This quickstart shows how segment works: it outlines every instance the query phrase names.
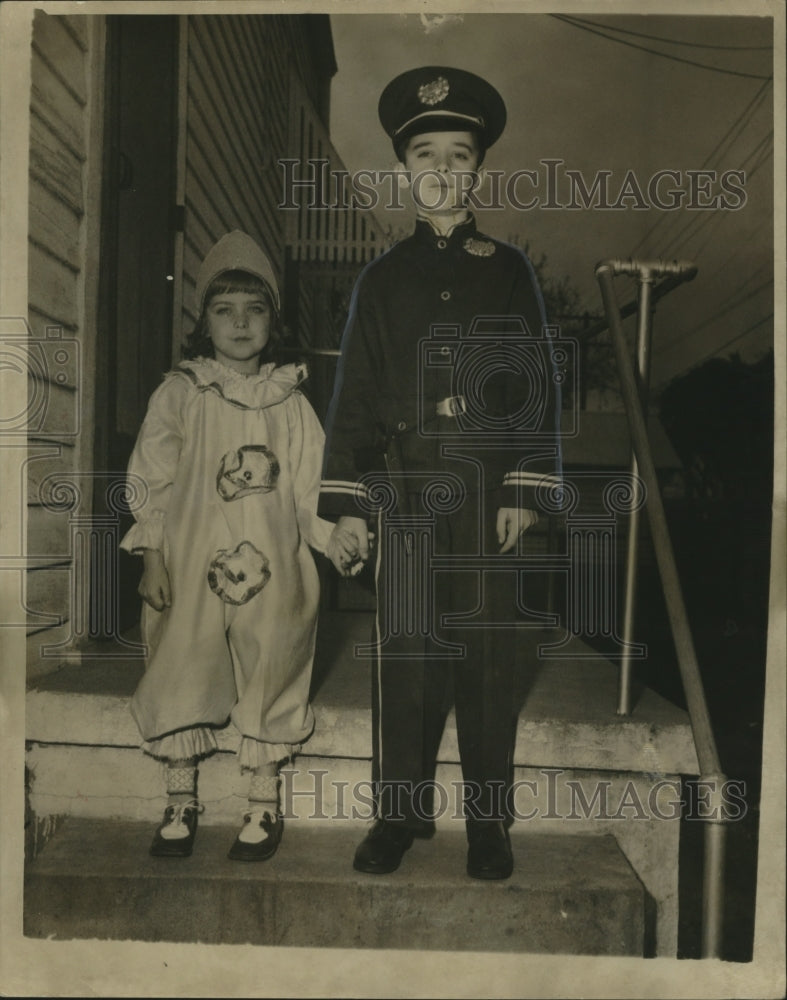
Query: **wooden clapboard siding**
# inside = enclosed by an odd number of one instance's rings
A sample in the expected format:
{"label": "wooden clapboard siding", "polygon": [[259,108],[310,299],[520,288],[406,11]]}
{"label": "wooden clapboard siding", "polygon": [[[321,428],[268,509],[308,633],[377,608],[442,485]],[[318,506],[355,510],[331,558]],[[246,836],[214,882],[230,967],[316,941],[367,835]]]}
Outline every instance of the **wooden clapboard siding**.
{"label": "wooden clapboard siding", "polygon": [[[86,198],[86,167],[89,152],[91,60],[96,56],[90,19],[78,16],[62,17],[35,11],[31,55],[29,236],[28,253],[29,291],[29,319],[31,334],[30,396],[36,407],[30,409],[27,478],[28,513],[27,550],[30,562],[26,586],[29,631],[40,636],[30,649],[38,649],[52,629],[41,617],[47,615],[62,623],[70,617],[72,580],[68,513],[53,513],[42,505],[39,486],[53,473],[65,479],[75,472],[82,372],[81,358],[85,344]],[[61,629],[53,628],[52,637],[59,635]],[[30,664],[35,674],[41,664]]]}
{"label": "wooden clapboard siding", "polygon": [[249,232],[269,255],[280,280],[283,273],[285,239],[278,205],[280,198],[276,164],[287,145],[288,64],[285,57],[286,19],[280,16],[210,15],[187,18],[187,46],[188,60],[184,180],[185,224],[183,240],[183,299],[180,310],[181,334],[189,332],[195,321],[194,287],[200,262],[215,241],[233,228]]}
{"label": "wooden clapboard siding", "polygon": [[29,250],[30,286],[30,307],[39,314],[50,318],[54,325],[61,324],[65,327],[72,330],[77,328],[79,319],[78,284],[78,273],[63,264],[56,256],[38,244],[39,235],[31,230]]}
{"label": "wooden clapboard siding", "polygon": [[88,47],[79,41],[60,17],[42,17],[37,19],[33,41],[33,50],[41,61],[48,67],[65,92],[73,97],[80,107],[84,107],[87,101],[86,78],[84,63],[84,56]]}
{"label": "wooden clapboard siding", "polygon": [[83,212],[83,205],[81,181],[81,169],[84,159],[67,146],[60,135],[33,111],[31,115],[30,177],[46,188],[79,218]]}
{"label": "wooden clapboard siding", "polygon": [[88,17],[83,15],[60,15],[58,19],[63,29],[71,35],[78,46],[86,53],[88,52],[89,42]]}
{"label": "wooden clapboard siding", "polygon": [[[284,173],[279,160],[298,159],[297,177],[306,174],[309,159],[324,159],[333,171],[345,169],[331,142],[327,125],[329,80],[336,68],[327,17],[212,15],[185,18],[187,71],[185,108],[183,190],[185,212],[182,252],[181,302],[175,307],[179,341],[192,329],[197,318],[194,291],[201,259],[220,236],[236,227],[250,233],[268,253],[281,284],[284,278],[286,261],[325,261],[329,271],[334,261],[362,264],[384,248],[383,235],[373,216],[351,208],[308,209],[306,196],[298,210],[282,211]],[[317,281],[294,282],[290,296],[284,288],[286,318],[301,347],[319,344],[325,321],[325,288]]]}
{"label": "wooden clapboard siding", "polygon": [[46,187],[31,176],[30,185],[30,213],[29,220],[32,237],[56,258],[72,269],[75,273],[79,271],[81,260],[79,242],[79,225],[80,215]]}
{"label": "wooden clapboard siding", "polygon": [[28,435],[28,456],[26,464],[27,505],[31,507],[41,507],[45,502],[51,491],[52,476],[60,480],[66,479],[74,467],[74,458],[72,453],[74,444],[73,438],[56,441],[52,439],[36,435]]}
{"label": "wooden clapboard siding", "polygon": [[[84,160],[85,146],[85,137],[82,127],[85,105],[72,91],[67,90],[63,84],[60,76],[53,71],[51,64],[42,58],[40,50],[34,43],[33,49],[31,103],[31,111],[35,117],[45,124],[69,152],[80,160]],[[38,11],[34,24],[34,38],[40,18]],[[51,16],[40,14],[41,19]]]}
{"label": "wooden clapboard siding", "polygon": [[[210,75],[206,78],[195,74],[190,92],[193,112],[192,124],[195,137],[199,135],[200,145],[228,187],[226,193],[232,199],[235,212],[255,222],[269,246],[273,249],[276,226],[272,206],[266,205],[259,192],[259,151],[252,140],[242,108],[246,102],[236,99],[233,89],[238,83],[225,68],[227,60],[209,48],[201,52],[199,42],[195,31],[194,57],[202,62]],[[218,31],[212,43],[218,44]]]}

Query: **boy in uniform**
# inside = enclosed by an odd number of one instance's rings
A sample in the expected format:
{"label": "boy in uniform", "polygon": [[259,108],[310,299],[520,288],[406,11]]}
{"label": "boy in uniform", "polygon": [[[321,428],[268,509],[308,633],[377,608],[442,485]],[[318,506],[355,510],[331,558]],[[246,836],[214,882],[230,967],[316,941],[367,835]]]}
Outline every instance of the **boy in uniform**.
{"label": "boy in uniform", "polygon": [[328,553],[342,576],[356,572],[373,550],[378,607],[373,640],[373,768],[377,819],[355,853],[354,868],[376,874],[395,871],[415,836],[431,836],[435,761],[453,687],[468,842],[467,873],[475,878],[506,879],[514,868],[507,826],[506,794],[511,785],[516,721],[514,678],[516,669],[517,547],[520,536],[537,521],[536,492],[559,485],[559,380],[542,329],[547,321],[531,264],[519,249],[480,234],[466,204],[485,154],[504,129],[507,110],[498,92],[484,79],[456,68],[428,66],[405,72],[384,88],[378,113],[410,183],[417,216],[414,233],[366,266],[354,290],[327,426],[327,443],[319,515],[337,523]]}

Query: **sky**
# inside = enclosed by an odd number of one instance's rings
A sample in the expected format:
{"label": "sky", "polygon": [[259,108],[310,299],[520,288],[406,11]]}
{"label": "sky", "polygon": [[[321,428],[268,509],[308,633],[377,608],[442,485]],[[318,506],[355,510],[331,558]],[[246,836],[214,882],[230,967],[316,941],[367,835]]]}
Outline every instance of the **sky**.
{"label": "sky", "polygon": [[[770,18],[745,16],[601,16],[589,11],[571,22],[545,14],[344,14],[331,16],[338,70],[332,85],[331,135],[348,170],[391,168],[396,159],[376,116],[377,100],[384,85],[398,73],[418,65],[452,65],[470,70],[493,82],[506,100],[509,120],[503,136],[487,155],[486,167],[510,173],[520,168],[537,171],[538,188],[519,187],[524,201],[535,193],[540,200],[535,208],[478,211],[479,228],[493,236],[527,242],[535,257],[546,253],[550,274],[569,276],[589,309],[601,308],[593,267],[606,257],[658,257],[690,259],[698,265],[698,276],[659,303],[654,328],[653,389],[712,355],[738,352],[749,362],[765,353],[772,343],[773,183],[772,31]],[[564,207],[572,198],[565,170],[579,171],[588,190],[599,171],[608,171],[609,203],[615,204],[630,170],[645,200],[636,208],[637,196],[622,200],[623,208],[547,208],[547,159],[557,160],[554,200]],[[647,188],[652,176],[663,170],[677,171],[678,187],[692,184],[688,171],[716,171],[713,180],[698,179],[697,203],[705,204],[724,195],[728,209],[679,208],[673,212],[654,205]],[[378,212],[381,221],[398,230],[410,223],[404,213]],[[635,285],[622,277],[616,287],[621,304],[634,296]],[[674,178],[667,174],[658,186],[665,204]],[[678,59],[717,68],[720,73]],[[731,190],[721,188],[723,174]]]}

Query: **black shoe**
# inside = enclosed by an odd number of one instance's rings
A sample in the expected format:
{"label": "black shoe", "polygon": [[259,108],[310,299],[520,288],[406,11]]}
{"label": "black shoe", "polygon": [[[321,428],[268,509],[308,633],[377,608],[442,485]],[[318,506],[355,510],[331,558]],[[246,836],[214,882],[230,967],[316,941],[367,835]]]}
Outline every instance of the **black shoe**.
{"label": "black shoe", "polygon": [[513,870],[513,857],[508,832],[502,821],[484,820],[467,820],[468,849],[467,862],[467,874],[474,878],[491,880],[509,878]]}
{"label": "black shoe", "polygon": [[279,816],[273,817],[270,812],[266,811],[261,814],[257,813],[247,813],[244,818],[245,824],[256,823],[267,834],[260,842],[249,842],[241,840],[239,835],[228,852],[228,858],[232,860],[247,861],[265,861],[274,855],[281,841],[283,830],[283,817]]}
{"label": "black shoe", "polygon": [[385,874],[397,870],[404,854],[411,846],[414,833],[400,824],[378,819],[356,850],[353,865],[354,869],[361,872],[375,874]]}
{"label": "black shoe", "polygon": [[203,809],[196,800],[192,799],[179,806],[169,805],[165,810],[162,822],[156,831],[149,853],[153,856],[164,857],[187,857],[191,855],[197,828],[198,814]]}

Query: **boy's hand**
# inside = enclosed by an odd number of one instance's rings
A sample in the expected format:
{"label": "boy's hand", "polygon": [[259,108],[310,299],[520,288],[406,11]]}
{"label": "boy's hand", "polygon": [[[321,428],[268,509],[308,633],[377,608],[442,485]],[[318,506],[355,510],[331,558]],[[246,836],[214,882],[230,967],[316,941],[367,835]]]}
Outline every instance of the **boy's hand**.
{"label": "boy's hand", "polygon": [[508,552],[514,548],[520,536],[538,521],[538,512],[528,509],[507,507],[498,509],[496,526],[497,538],[501,546],[500,553]]}
{"label": "boy's hand", "polygon": [[162,611],[166,607],[170,607],[172,602],[170,579],[164,561],[163,554],[157,550],[147,549],[143,552],[144,568],[138,589],[140,596],[153,608],[158,611]]}
{"label": "boy's hand", "polygon": [[326,554],[340,574],[344,577],[356,575],[369,557],[369,535],[367,523],[363,518],[349,517],[345,516],[338,520],[331,535],[326,550]]}

